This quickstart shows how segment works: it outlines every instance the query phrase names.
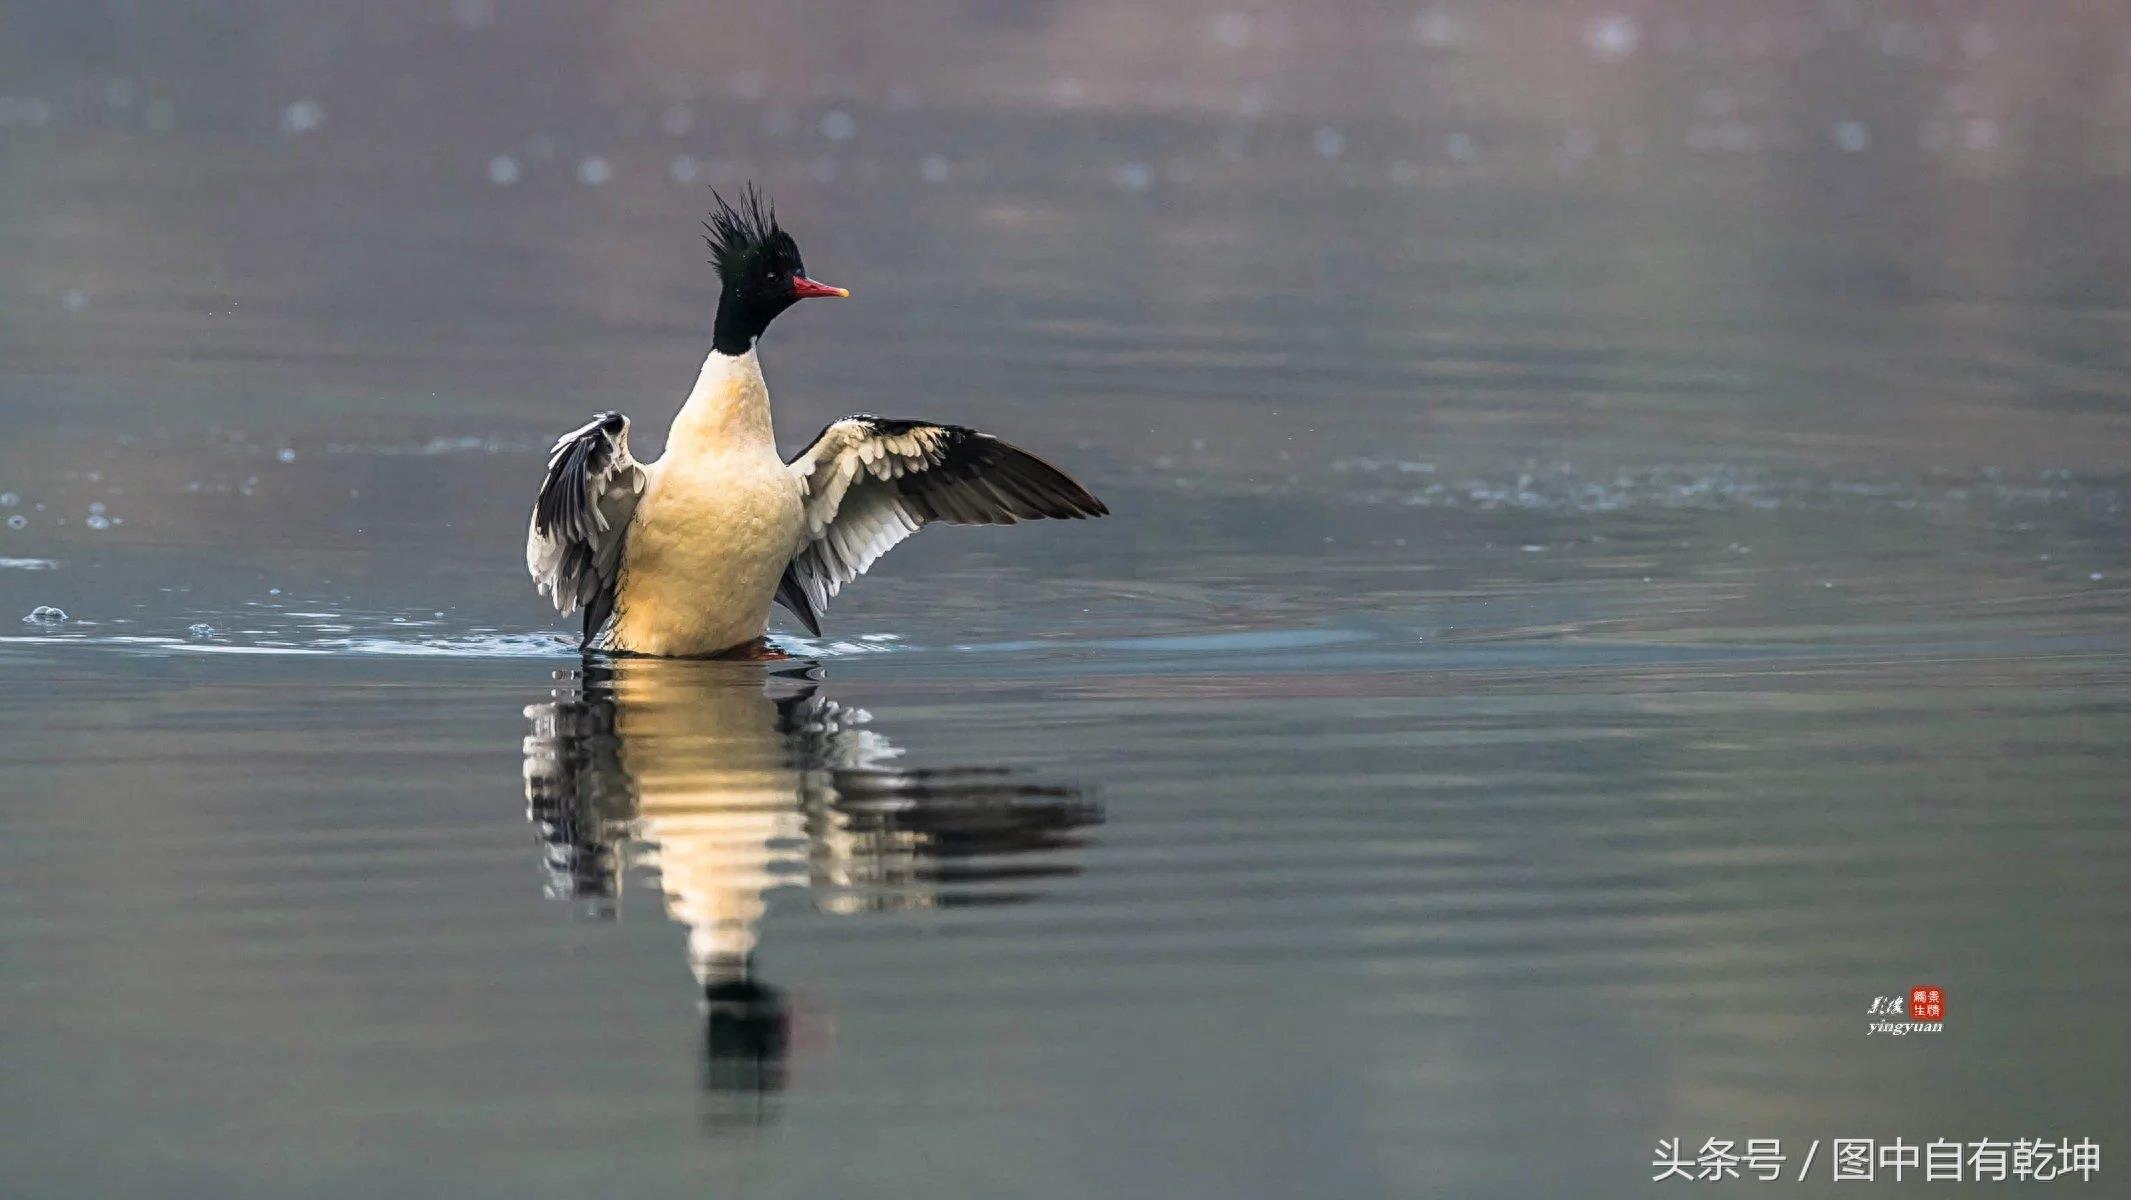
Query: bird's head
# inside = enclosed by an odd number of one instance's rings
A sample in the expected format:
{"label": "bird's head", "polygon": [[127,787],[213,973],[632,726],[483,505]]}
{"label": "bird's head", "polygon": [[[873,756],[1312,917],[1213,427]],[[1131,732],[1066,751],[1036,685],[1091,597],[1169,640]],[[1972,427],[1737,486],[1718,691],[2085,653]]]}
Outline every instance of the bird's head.
{"label": "bird's head", "polygon": [[738,207],[713,192],[716,207],[705,222],[705,238],[722,285],[712,348],[724,354],[746,354],[774,318],[799,300],[811,297],[848,297],[848,290],[819,283],[807,277],[796,241],[777,224],[774,209],[752,184],[740,195]]}

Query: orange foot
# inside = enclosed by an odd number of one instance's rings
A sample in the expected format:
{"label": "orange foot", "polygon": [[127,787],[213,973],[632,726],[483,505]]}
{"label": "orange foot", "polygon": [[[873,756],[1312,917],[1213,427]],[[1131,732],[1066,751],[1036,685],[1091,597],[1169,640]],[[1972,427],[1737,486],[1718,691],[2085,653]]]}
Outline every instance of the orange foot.
{"label": "orange foot", "polygon": [[765,636],[718,653],[711,657],[723,660],[771,662],[791,661],[791,656],[773,646]]}

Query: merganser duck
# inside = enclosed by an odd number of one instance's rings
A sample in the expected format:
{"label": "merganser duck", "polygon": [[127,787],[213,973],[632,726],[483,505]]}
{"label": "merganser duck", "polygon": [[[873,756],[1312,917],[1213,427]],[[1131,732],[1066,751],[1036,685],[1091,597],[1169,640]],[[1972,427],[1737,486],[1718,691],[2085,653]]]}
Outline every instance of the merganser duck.
{"label": "merganser duck", "polygon": [[784,605],[817,637],[828,601],[890,549],[928,523],[1011,524],[1023,519],[1103,517],[1106,505],[1057,468],[1002,440],[961,426],[859,414],[831,423],[789,461],[777,453],[767,390],[755,347],[770,321],[803,298],[849,296],[849,292],[807,278],[796,243],[752,185],[736,207],[717,194],[705,235],[721,285],[711,347],[693,390],[671,424],[663,458],[642,464],[629,453],[629,417],[607,411],[555,442],[531,518],[527,546],[528,571],[564,616],[583,610],[582,650],[667,656],[745,655],[760,646],[772,601]]}

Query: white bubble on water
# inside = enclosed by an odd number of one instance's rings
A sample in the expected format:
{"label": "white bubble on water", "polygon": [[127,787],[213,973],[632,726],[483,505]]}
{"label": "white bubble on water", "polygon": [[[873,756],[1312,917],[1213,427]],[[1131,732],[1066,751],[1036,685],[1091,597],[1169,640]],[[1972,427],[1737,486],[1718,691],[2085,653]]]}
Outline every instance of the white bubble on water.
{"label": "white bubble on water", "polygon": [[1420,11],[1413,19],[1411,27],[1412,37],[1422,46],[1433,49],[1444,49],[1456,46],[1464,40],[1465,28],[1463,20],[1454,13],[1440,7],[1431,7]]}
{"label": "white bubble on water", "polygon": [[1871,140],[1869,128],[1863,123],[1852,119],[1838,123],[1835,127],[1833,133],[1834,140],[1839,148],[1848,153],[1859,153],[1869,148]]}
{"label": "white bubble on water", "polygon": [[1618,61],[1632,54],[1640,44],[1641,36],[1639,25],[1634,17],[1626,14],[1611,14],[1593,19],[1586,24],[1584,32],[1585,45],[1594,56],[1610,61]]}
{"label": "white bubble on water", "polygon": [[90,529],[100,531],[110,528],[112,522],[106,517],[100,514],[93,514],[85,518],[84,524]]}
{"label": "white bubble on water", "polygon": [[7,519],[7,525],[12,529],[19,530],[27,527],[28,523],[27,517],[20,513],[11,515]]}
{"label": "white bubble on water", "polygon": [[1326,126],[1317,129],[1312,136],[1312,146],[1316,153],[1327,160],[1339,157],[1344,151],[1346,144],[1345,135],[1337,128]]}
{"label": "white bubble on water", "polygon": [[50,105],[41,98],[0,96],[0,126],[20,124],[37,128],[46,124],[50,117]]}
{"label": "white bubble on water", "polygon": [[594,187],[601,186],[610,181],[613,174],[612,166],[605,158],[595,155],[584,159],[578,164],[577,174],[581,183]]}
{"label": "white bubble on water", "polygon": [[268,589],[268,594],[271,595],[277,596],[282,594],[282,588],[275,587]]}
{"label": "white bubble on water", "polygon": [[487,166],[487,174],[491,182],[499,186],[510,186],[520,179],[520,168],[515,158],[508,154],[497,154],[490,159]]}
{"label": "white bubble on water", "polygon": [[98,516],[102,515],[107,511],[107,507],[104,503],[100,502],[93,502],[89,505],[87,510],[89,514]]}
{"label": "white bubble on water", "polygon": [[1154,182],[1154,172],[1147,164],[1134,162],[1117,165],[1110,173],[1112,182],[1122,189],[1136,194],[1145,192],[1151,188]]}
{"label": "white bubble on water", "polygon": [[65,611],[55,606],[47,605],[38,605],[22,618],[23,623],[53,625],[67,622],[70,618]]}
{"label": "white bubble on water", "polygon": [[669,174],[675,182],[683,184],[692,184],[698,181],[701,175],[700,163],[692,156],[683,154],[674,157],[669,164]]}
{"label": "white bubble on water", "polygon": [[451,7],[453,18],[462,28],[469,30],[479,30],[492,24],[495,18],[494,0],[452,0]]}
{"label": "white bubble on water", "polygon": [[949,161],[941,155],[933,154],[925,157],[920,164],[920,176],[926,182],[932,184],[943,184],[950,176],[951,168]]}
{"label": "white bubble on water", "polygon": [[189,636],[199,639],[211,638],[216,632],[215,628],[208,623],[192,623],[187,630]]}
{"label": "white bubble on water", "polygon": [[290,103],[283,110],[281,116],[281,127],[286,133],[301,134],[312,132],[322,126],[326,116],[324,107],[316,100],[306,99]]}
{"label": "white bubble on water", "polygon": [[857,129],[855,119],[848,113],[841,110],[830,110],[821,117],[820,128],[823,136],[832,141],[846,141],[855,136]]}
{"label": "white bubble on water", "polygon": [[18,494],[11,491],[0,491],[0,507],[12,508],[20,504],[20,498]]}
{"label": "white bubble on water", "polygon": [[680,137],[689,133],[695,124],[695,113],[686,105],[677,103],[667,108],[661,115],[661,127],[669,136]]}
{"label": "white bubble on water", "polygon": [[285,464],[294,462],[297,457],[297,453],[293,448],[283,447],[276,452],[276,457],[278,461]]}

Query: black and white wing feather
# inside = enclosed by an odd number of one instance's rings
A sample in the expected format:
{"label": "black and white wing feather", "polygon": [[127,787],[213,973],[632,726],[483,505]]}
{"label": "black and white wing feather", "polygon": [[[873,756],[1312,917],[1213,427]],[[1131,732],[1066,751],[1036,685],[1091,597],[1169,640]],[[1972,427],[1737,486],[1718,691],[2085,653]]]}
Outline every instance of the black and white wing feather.
{"label": "black and white wing feather", "polygon": [[964,427],[860,414],[832,423],[787,465],[801,482],[805,499],[805,541],[785,571],[776,597],[816,635],[828,601],[890,549],[928,523],[1010,524],[1029,519],[1107,516],[1106,505],[1057,468],[1004,441]]}
{"label": "black and white wing feather", "polygon": [[606,412],[554,443],[545,478],[531,516],[526,552],[529,572],[563,615],[584,610],[584,638],[589,645],[612,613],[623,544],[647,476],[628,449],[629,419],[617,412]]}

